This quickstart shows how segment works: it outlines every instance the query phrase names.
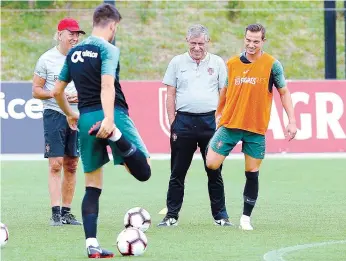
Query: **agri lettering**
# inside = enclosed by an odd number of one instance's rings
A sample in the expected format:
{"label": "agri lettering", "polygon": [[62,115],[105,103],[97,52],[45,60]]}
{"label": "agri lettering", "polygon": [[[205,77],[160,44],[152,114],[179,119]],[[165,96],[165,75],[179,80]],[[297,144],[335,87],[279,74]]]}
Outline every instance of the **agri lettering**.
{"label": "agri lettering", "polygon": [[[342,99],[338,94],[331,92],[317,92],[312,95],[304,92],[294,92],[292,95],[293,105],[295,108],[296,119],[299,127],[296,138],[298,140],[307,140],[315,137],[318,139],[325,139],[332,138],[346,140],[346,128],[344,110],[345,107]],[[273,103],[271,113],[271,119],[269,123],[268,130],[272,130],[274,139],[285,139],[283,126],[281,124],[280,118],[282,118],[285,127],[288,122],[288,120],[286,115],[281,108],[282,116],[280,116],[278,108],[275,102],[274,100]]]}

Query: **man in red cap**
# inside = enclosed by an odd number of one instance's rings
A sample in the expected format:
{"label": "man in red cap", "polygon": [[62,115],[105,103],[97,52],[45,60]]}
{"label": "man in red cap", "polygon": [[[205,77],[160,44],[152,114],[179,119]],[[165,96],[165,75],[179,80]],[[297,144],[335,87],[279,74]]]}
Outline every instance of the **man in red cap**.
{"label": "man in red cap", "polygon": [[[67,53],[72,47],[78,43],[80,34],[86,34],[81,30],[77,21],[70,18],[65,18],[60,21],[54,38],[57,42],[56,46],[41,55],[36,65],[33,80],[33,97],[42,100],[44,109],[43,116],[45,147],[44,157],[49,159],[49,168],[48,183],[52,212],[52,216],[50,222],[51,226],[59,226],[64,224],[81,225],[81,222],[77,221],[75,217],[71,212],[71,205],[74,194],[76,182],[76,173],[79,157],[79,153],[77,144],[78,136],[77,131],[70,129],[65,115],[56,102],[53,96],[52,91],[65,61]],[[71,82],[65,91],[66,96],[74,109],[77,110],[77,93],[73,82]],[[62,181],[61,174],[62,168],[64,171],[64,176]]]}

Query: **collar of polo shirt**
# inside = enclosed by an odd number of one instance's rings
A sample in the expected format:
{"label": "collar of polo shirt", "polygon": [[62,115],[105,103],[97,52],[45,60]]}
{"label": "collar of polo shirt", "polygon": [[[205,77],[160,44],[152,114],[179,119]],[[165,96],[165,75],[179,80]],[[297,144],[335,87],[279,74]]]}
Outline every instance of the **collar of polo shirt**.
{"label": "collar of polo shirt", "polygon": [[[190,61],[194,63],[196,63],[196,61],[190,56],[189,52],[186,52],[186,54],[189,60]],[[208,60],[209,58],[209,54],[208,51],[204,59],[203,59],[199,62],[202,63]]]}

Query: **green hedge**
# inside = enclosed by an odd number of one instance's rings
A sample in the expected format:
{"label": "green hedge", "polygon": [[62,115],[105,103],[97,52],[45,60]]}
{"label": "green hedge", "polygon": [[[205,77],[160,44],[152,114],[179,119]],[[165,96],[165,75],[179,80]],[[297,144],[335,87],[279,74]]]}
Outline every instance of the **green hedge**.
{"label": "green hedge", "polygon": [[[281,61],[284,66],[287,79],[324,79],[324,38],[323,1],[279,1],[275,2],[263,1],[254,2],[244,1],[221,1],[195,2],[175,1],[130,2],[118,1],[117,6],[123,17],[117,36],[117,44],[121,50],[121,78],[132,80],[161,80],[168,63],[173,56],[186,51],[185,35],[188,26],[194,23],[201,23],[207,26],[211,35],[210,51],[219,55],[226,60],[230,57],[242,51],[244,29],[248,24],[258,22],[263,24],[267,30],[267,42],[264,49]],[[2,24],[1,33],[2,80],[31,80],[35,64],[40,55],[54,44],[53,39],[57,23],[62,18],[68,16],[76,18],[87,33],[91,33],[92,17],[93,9],[103,1],[49,1],[41,3],[35,2],[37,11],[28,10],[28,2],[2,1],[1,19]],[[337,27],[337,75],[338,79],[345,78],[345,40],[344,23],[342,12],[338,12]],[[342,7],[343,1],[337,1],[338,7]]]}

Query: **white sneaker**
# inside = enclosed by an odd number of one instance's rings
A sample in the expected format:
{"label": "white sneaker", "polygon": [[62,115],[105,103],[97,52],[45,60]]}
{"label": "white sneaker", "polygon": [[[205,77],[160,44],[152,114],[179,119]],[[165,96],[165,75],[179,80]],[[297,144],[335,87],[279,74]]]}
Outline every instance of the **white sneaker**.
{"label": "white sneaker", "polygon": [[214,224],[218,226],[233,226],[233,225],[229,220],[228,218],[223,218],[225,219],[215,220],[214,219]]}
{"label": "white sneaker", "polygon": [[250,231],[253,230],[253,226],[252,228],[250,217],[245,215],[242,215],[240,219],[240,223],[239,228],[246,231]]}
{"label": "white sneaker", "polygon": [[170,218],[166,217],[156,226],[161,227],[177,226],[178,224],[178,220],[174,218]]}

